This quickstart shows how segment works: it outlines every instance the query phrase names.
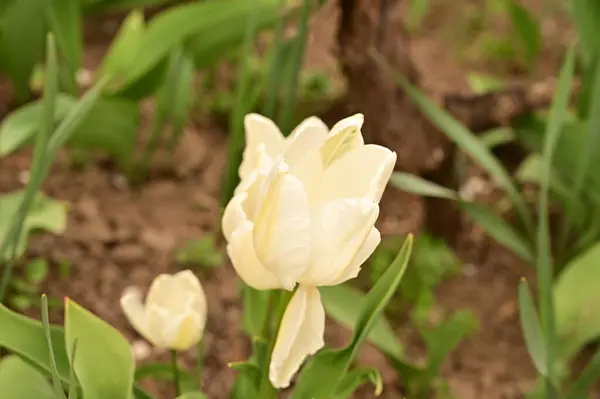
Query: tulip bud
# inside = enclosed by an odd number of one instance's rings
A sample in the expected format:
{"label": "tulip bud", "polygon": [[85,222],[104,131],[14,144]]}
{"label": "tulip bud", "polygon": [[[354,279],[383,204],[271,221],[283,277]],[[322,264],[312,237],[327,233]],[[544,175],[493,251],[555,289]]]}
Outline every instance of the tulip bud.
{"label": "tulip bud", "polygon": [[145,305],[142,301],[142,293],[136,287],[129,287],[124,291],[120,302],[125,315],[136,331],[156,347],[165,349],[178,350],[186,350],[198,343],[203,334],[206,322],[207,312],[207,303],[204,291],[197,277],[189,269],[172,275],[164,274],[158,276],[151,285],[146,298]]}

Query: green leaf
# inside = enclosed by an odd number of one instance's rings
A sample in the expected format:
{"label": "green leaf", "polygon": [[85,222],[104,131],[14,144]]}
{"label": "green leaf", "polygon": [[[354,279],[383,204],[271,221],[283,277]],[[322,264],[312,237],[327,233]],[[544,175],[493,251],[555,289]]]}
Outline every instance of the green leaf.
{"label": "green leaf", "polygon": [[37,0],[20,0],[11,2],[5,10],[0,20],[0,67],[10,78],[15,88],[16,96],[19,101],[25,101],[29,93],[29,80],[36,65],[43,60],[47,28],[45,21],[45,2]]}
{"label": "green leaf", "polygon": [[123,98],[106,96],[98,99],[82,122],[69,139],[68,144],[74,147],[105,150],[119,161],[122,167],[126,167],[130,164],[132,157],[141,116],[138,103],[135,101]]}
{"label": "green leaf", "polygon": [[600,19],[600,4],[595,0],[574,0],[572,3],[573,20],[578,31],[582,53],[582,57],[585,63],[589,65],[597,54],[600,44],[600,25],[597,24]]}
{"label": "green leaf", "polygon": [[501,218],[496,215],[491,209],[482,204],[462,200],[456,192],[447,188],[428,181],[417,176],[401,172],[395,172],[391,178],[392,185],[404,191],[430,197],[452,200],[493,238],[500,243],[528,262],[533,261],[533,255],[528,243],[514,228]]}
{"label": "green leaf", "polygon": [[541,34],[539,24],[529,11],[516,0],[508,0],[508,9],[512,26],[524,48],[524,54],[527,65],[531,65],[535,60],[539,54],[541,47]]}
{"label": "green leaf", "polygon": [[[31,140],[40,127],[39,122],[43,115],[43,100],[41,99],[22,106],[4,118],[0,126],[0,157],[8,155],[23,146]],[[55,122],[61,121],[76,101],[73,97],[65,94],[57,94],[54,117]]]}
{"label": "green leaf", "polygon": [[81,0],[63,0],[59,2],[52,1],[47,2],[47,9],[48,23],[50,30],[54,33],[61,54],[66,60],[71,78],[74,82],[76,74],[80,67],[82,61],[83,45],[82,24],[81,20],[82,16],[81,4]]}
{"label": "green leaf", "polygon": [[597,288],[597,283],[600,279],[600,244],[596,244],[569,262],[559,276],[554,286],[555,315],[556,330],[562,345],[562,357],[568,359],[577,354],[580,348],[588,342],[600,336],[600,292]]}
{"label": "green leaf", "polygon": [[224,25],[233,30],[240,27],[232,24],[239,15],[245,15],[251,10],[257,7],[264,11],[275,4],[275,0],[261,0],[257,2],[248,2],[244,0],[210,0],[197,3],[190,3],[171,7],[167,10],[160,13],[149,22],[145,31],[140,47],[140,52],[135,65],[129,72],[125,78],[126,82],[132,83],[143,75],[167,56],[170,50],[185,39],[195,34],[203,36],[207,38],[217,33]]}
{"label": "green leaf", "polygon": [[526,346],[534,365],[538,373],[543,376],[548,376],[548,371],[547,356],[545,340],[541,328],[537,312],[526,281],[523,279],[519,285],[519,312],[521,325],[524,335]]}
{"label": "green leaf", "polygon": [[[17,251],[16,256],[19,257],[25,253],[27,238],[32,231],[39,230],[44,230],[56,234],[62,234],[66,227],[66,218],[67,204],[50,198],[42,194],[38,194],[33,201],[23,225],[17,246]],[[9,232],[10,227],[9,224],[13,215],[17,212],[25,194],[23,190],[18,190],[0,197],[0,246]],[[10,250],[5,253],[0,255],[0,259],[7,260],[10,258]]]}
{"label": "green leaf", "polygon": [[360,345],[366,338],[374,326],[399,285],[409,260],[413,243],[413,238],[410,234],[406,240],[398,255],[381,278],[368,293],[361,313],[355,325],[352,341],[346,348],[334,350],[323,350],[309,360],[302,371],[292,394],[292,399],[312,398],[317,399],[329,399],[340,386]]}
{"label": "green leaf", "polygon": [[528,230],[533,230],[533,219],[522,197],[514,183],[510,175],[501,163],[481,141],[461,123],[446,111],[442,109],[430,100],[404,77],[392,71],[389,65],[379,53],[372,53],[373,58],[385,69],[402,88],[429,120],[457,144],[460,149],[470,156],[483,168],[487,171],[490,175],[507,193],[522,221]]}
{"label": "green leaf", "polygon": [[144,18],[143,13],[139,10],[132,10],[124,20],[98,70],[97,76],[108,76],[112,78],[122,78],[134,67],[140,48],[144,31]]}
{"label": "green leaf", "polygon": [[65,305],[65,343],[70,356],[75,341],[77,341],[77,356],[74,360],[74,369],[83,391],[83,395],[86,399],[131,398],[134,378],[135,363],[129,343],[117,330],[71,300],[67,299]]}
{"label": "green leaf", "polygon": [[[347,328],[352,328],[358,319],[360,313],[366,302],[366,295],[360,291],[347,285],[337,285],[339,286],[321,287],[319,289],[325,310],[330,317]],[[404,351],[403,347],[396,337],[395,333],[391,326],[385,318],[381,317],[376,323],[369,335],[368,340],[388,355],[399,358],[404,358]]]}
{"label": "green leaf", "polygon": [[343,399],[350,398],[357,388],[366,382],[371,382],[375,387],[374,395],[379,396],[383,389],[383,385],[380,374],[378,369],[369,367],[370,368],[359,368],[351,370],[346,374],[335,393],[333,397],[336,399]]}
{"label": "green leaf", "polygon": [[[48,375],[51,375],[51,362],[44,330],[42,323],[14,312],[0,304],[0,324],[2,327],[0,330],[0,347],[5,348],[42,370]],[[50,326],[50,334],[53,346],[57,369],[62,382],[69,382],[69,363],[64,340],[64,333],[61,327],[54,326]]]}
{"label": "green leaf", "polygon": [[4,357],[0,363],[0,397],[8,399],[55,399],[54,393],[51,386],[44,376],[36,369],[15,355]]}

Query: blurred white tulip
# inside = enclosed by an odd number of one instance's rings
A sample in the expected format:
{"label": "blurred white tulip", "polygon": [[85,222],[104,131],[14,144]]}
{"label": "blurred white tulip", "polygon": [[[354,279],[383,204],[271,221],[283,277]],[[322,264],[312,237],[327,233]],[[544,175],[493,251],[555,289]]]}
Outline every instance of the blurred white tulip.
{"label": "blurred white tulip", "polygon": [[198,343],[203,334],[206,322],[207,312],[207,303],[204,291],[197,277],[189,269],[172,275],[164,274],[158,276],[151,285],[144,304],[142,300],[142,293],[136,287],[129,287],[124,291],[120,302],[125,315],[136,331],[156,347],[173,350],[186,350]]}
{"label": "blurred white tulip", "polygon": [[317,287],[340,284],[357,276],[363,263],[372,253],[380,242],[380,232],[373,226],[379,214],[379,202],[395,166],[396,154],[385,147],[365,144],[361,132],[364,118],[360,113],[338,122],[329,132],[324,123],[315,117],[308,118],[297,127],[285,141],[272,121],[256,115],[249,115],[246,119],[247,145],[240,170],[241,182],[223,215],[222,230],[228,243],[227,250],[236,271],[247,284],[259,290],[280,288],[291,290],[299,284],[285,312],[272,356],[270,368],[270,380],[276,388],[286,387],[307,356],[313,354],[323,346],[325,315]]}

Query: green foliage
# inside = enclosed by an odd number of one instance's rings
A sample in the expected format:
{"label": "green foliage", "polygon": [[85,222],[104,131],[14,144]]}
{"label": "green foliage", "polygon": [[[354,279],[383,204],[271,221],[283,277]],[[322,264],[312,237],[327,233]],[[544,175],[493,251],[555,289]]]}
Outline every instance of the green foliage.
{"label": "green foliage", "polygon": [[[412,248],[412,236],[408,236],[398,255],[386,272],[373,288],[368,293],[360,314],[355,323],[353,337],[349,345],[341,349],[329,349],[323,350],[309,360],[300,375],[291,398],[300,398],[311,397],[317,399],[331,398],[339,389],[342,382],[348,384],[347,376],[353,359],[356,355],[359,346],[367,337],[379,318],[381,313],[392,297],[398,286],[406,269]],[[363,379],[361,375],[357,373],[356,379]]]}
{"label": "green foliage", "polygon": [[51,386],[43,375],[35,368],[17,356],[5,356],[0,362],[0,394],[2,398],[19,399],[29,399],[33,398],[40,399],[56,399]]}
{"label": "green foliage", "polygon": [[[35,198],[28,213],[23,222],[21,232],[16,248],[15,256],[20,257],[25,253],[28,235],[37,230],[43,230],[51,232],[55,234],[61,234],[66,229],[66,220],[67,204],[50,198],[42,194],[38,194]],[[11,228],[10,223],[11,219],[18,211],[19,207],[24,199],[25,193],[22,189],[2,196],[0,196],[0,244],[7,239]],[[6,251],[0,258],[5,261],[12,258],[11,251]]]}
{"label": "green foliage", "polygon": [[191,240],[184,244],[184,246],[176,251],[175,258],[180,265],[193,265],[210,268],[218,267],[223,265],[225,261],[224,253],[215,247],[215,240],[213,235],[207,235],[200,238]]}
{"label": "green foliage", "polygon": [[73,358],[72,353],[77,341],[77,355],[74,360],[73,366],[84,395],[88,399],[102,399],[110,397],[127,399],[131,397],[134,377],[135,363],[131,349],[126,339],[115,329],[91,313],[67,298],[65,313],[65,343],[69,358]]}

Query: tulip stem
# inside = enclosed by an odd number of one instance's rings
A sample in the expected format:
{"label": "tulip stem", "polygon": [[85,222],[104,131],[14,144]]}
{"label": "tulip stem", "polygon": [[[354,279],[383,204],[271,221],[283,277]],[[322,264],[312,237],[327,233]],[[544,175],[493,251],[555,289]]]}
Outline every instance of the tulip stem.
{"label": "tulip stem", "polygon": [[[275,398],[276,392],[269,379],[269,368],[270,358],[272,354],[283,315],[291,296],[291,293],[283,291],[277,291],[271,293],[269,301],[271,310],[274,310],[275,316],[276,314],[275,322],[272,329],[266,329],[269,333],[268,337],[269,345],[269,356],[266,357],[266,361],[262,368],[262,378],[259,390],[258,398],[263,399],[270,399]],[[271,323],[267,321],[267,325],[271,326]]]}
{"label": "tulip stem", "polygon": [[180,375],[180,371],[178,365],[178,355],[175,349],[170,351],[171,355],[171,363],[173,375],[173,381],[176,393],[175,396],[180,396],[181,392]]}

